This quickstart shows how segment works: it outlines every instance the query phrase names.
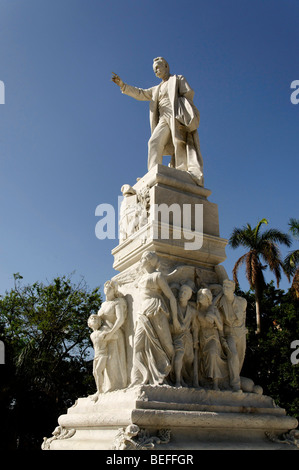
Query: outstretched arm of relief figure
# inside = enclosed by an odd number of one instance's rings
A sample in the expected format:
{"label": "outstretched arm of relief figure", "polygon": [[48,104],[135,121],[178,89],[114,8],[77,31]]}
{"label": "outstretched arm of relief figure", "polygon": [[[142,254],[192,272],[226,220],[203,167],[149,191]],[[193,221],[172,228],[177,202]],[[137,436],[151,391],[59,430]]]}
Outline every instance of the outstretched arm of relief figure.
{"label": "outstretched arm of relief figure", "polygon": [[152,92],[153,88],[145,89],[139,88],[125,84],[121,78],[116,74],[112,71],[112,81],[118,85],[123,93],[134,98],[138,100],[145,101],[150,101],[152,98]]}

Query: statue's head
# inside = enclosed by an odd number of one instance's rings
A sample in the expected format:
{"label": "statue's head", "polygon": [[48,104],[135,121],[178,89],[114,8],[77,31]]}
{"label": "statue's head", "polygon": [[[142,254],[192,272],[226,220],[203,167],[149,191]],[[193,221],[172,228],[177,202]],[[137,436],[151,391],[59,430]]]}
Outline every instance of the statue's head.
{"label": "statue's head", "polygon": [[179,298],[182,302],[182,300],[187,300],[187,301],[192,297],[193,291],[192,287],[191,286],[187,284],[183,284],[180,288],[179,294]]}
{"label": "statue's head", "polygon": [[140,429],[137,425],[131,424],[132,425],[128,425],[125,430],[125,434],[129,437],[135,437],[139,433]]}
{"label": "statue's head", "polygon": [[226,278],[223,282],[223,291],[225,295],[232,295],[234,293],[235,289],[236,286],[234,281],[227,279]]}
{"label": "statue's head", "polygon": [[199,290],[197,294],[197,303],[200,304],[206,304],[210,305],[212,302],[213,297],[211,292],[210,289],[206,288],[203,288]]}
{"label": "statue's head", "polygon": [[102,321],[100,317],[96,314],[93,314],[89,316],[87,324],[91,329],[96,330],[100,328],[102,323]]}
{"label": "statue's head", "polygon": [[163,78],[168,78],[170,74],[170,71],[168,62],[162,57],[158,57],[153,60],[153,68],[154,72],[158,78],[165,79]]}
{"label": "statue's head", "polygon": [[118,288],[117,283],[111,280],[107,281],[106,281],[104,285],[104,292],[106,296],[107,300],[111,300],[116,297],[118,297]]}
{"label": "statue's head", "polygon": [[153,270],[157,268],[159,263],[159,259],[155,252],[149,251],[147,251],[143,253],[140,260],[141,266],[144,268]]}

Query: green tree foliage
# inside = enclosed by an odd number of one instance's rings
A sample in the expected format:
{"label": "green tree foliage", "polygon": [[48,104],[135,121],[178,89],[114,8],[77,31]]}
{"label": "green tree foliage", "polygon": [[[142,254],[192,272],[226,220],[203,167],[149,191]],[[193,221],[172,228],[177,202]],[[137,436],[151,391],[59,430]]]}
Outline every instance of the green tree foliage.
{"label": "green tree foliage", "polygon": [[265,285],[265,281],[263,271],[268,267],[275,276],[278,287],[281,277],[281,273],[283,270],[283,264],[278,245],[283,244],[288,247],[292,244],[290,236],[276,229],[268,229],[261,233],[261,228],[263,224],[268,224],[267,219],[262,219],[253,229],[249,223],[242,228],[234,228],[229,243],[232,248],[245,247],[248,251],[240,257],[236,263],[233,270],[234,281],[238,283],[237,273],[240,266],[245,262],[246,268],[246,274],[250,287],[255,291],[256,315],[256,331],[259,335],[261,331],[261,303],[263,291]]}
{"label": "green tree foliage", "polygon": [[[290,252],[286,257],[284,261],[284,266],[285,270],[289,277],[293,277],[292,285],[291,289],[293,294],[299,299],[299,248]],[[291,218],[289,222],[290,231],[294,238],[294,239],[299,240],[299,219]]]}
{"label": "green tree foliage", "polygon": [[244,296],[247,300],[247,325],[248,331],[246,355],[242,374],[253,379],[258,384],[262,386],[265,394],[271,396],[279,406],[286,409],[289,415],[299,418],[299,364],[293,364],[290,357],[294,351],[291,347],[291,343],[299,339],[299,301],[295,299],[290,290],[286,292],[275,287],[273,281],[265,286],[261,302],[262,312],[263,329],[259,337],[255,333],[255,295],[253,291],[243,292],[239,291],[239,295]]}
{"label": "green tree foliage", "polygon": [[1,414],[6,426],[1,428],[0,442],[7,448],[29,449],[40,448],[43,437],[49,437],[57,424],[57,419],[78,397],[94,392],[90,357],[91,352],[90,333],[87,323],[89,315],[97,312],[102,302],[98,287],[90,292],[84,281],[74,284],[69,276],[58,277],[46,285],[39,282],[29,285],[21,285],[22,276],[15,274],[15,287],[0,298],[0,339],[5,343],[5,366],[1,365],[0,399]]}

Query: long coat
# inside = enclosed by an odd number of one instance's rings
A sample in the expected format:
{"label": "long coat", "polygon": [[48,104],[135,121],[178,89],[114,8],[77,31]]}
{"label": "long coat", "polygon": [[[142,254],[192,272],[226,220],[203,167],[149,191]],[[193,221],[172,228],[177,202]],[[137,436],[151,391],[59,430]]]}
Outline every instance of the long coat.
{"label": "long coat", "polygon": [[[168,93],[172,108],[172,116],[170,124],[172,138],[166,145],[163,154],[174,156],[174,147],[172,141],[178,138],[178,122],[184,126],[187,133],[186,142],[187,160],[186,164],[188,172],[199,182],[203,185],[203,161],[201,156],[199,139],[197,129],[200,117],[199,112],[193,103],[194,92],[186,80],[182,75],[171,75],[168,80]],[[125,84],[121,89],[122,93],[141,101],[150,101],[150,124],[152,134],[159,121],[159,111],[158,106],[159,92],[162,81],[159,85],[146,89],[139,88]]]}

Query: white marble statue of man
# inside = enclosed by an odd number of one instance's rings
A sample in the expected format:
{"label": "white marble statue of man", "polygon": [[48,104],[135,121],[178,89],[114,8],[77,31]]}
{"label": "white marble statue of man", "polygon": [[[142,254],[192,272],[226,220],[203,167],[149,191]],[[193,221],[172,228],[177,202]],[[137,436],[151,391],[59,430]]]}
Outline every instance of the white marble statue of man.
{"label": "white marble statue of man", "polygon": [[204,186],[203,177],[203,163],[197,129],[199,124],[199,112],[193,103],[194,92],[189,85],[185,78],[181,75],[171,75],[167,61],[161,57],[156,57],[153,62],[153,67],[155,75],[162,80],[159,85],[146,89],[139,88],[126,84],[117,74],[113,73],[112,81],[118,85],[123,93],[138,100],[145,101],[150,101],[150,113],[151,135],[148,144],[148,171],[157,164],[162,164],[163,156],[168,155],[172,156],[171,166],[177,169],[189,172],[195,182],[200,186]]}

